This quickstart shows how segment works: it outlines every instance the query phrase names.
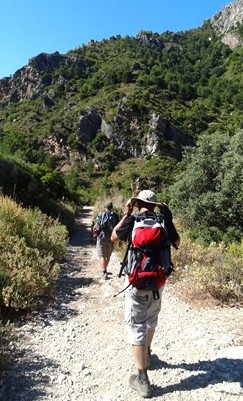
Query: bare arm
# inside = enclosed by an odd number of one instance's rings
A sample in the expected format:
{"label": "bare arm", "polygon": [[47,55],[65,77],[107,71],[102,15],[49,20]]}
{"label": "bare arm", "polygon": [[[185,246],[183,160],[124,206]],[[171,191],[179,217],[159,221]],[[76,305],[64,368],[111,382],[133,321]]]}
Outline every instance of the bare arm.
{"label": "bare arm", "polygon": [[125,205],[124,216],[122,218],[114,228],[111,235],[111,240],[114,242],[119,241],[119,239],[116,233],[116,230],[120,228],[124,222],[127,217],[130,216],[133,210],[133,206],[130,201],[130,198]]}

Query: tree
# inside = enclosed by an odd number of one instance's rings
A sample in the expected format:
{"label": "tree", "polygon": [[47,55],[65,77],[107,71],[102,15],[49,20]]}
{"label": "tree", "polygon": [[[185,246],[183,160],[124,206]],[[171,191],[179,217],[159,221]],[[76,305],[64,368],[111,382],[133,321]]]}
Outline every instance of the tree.
{"label": "tree", "polygon": [[187,151],[182,162],[186,165],[186,169],[182,172],[177,181],[171,188],[172,204],[188,221],[192,227],[202,228],[207,227],[216,227],[224,232],[230,227],[235,227],[242,230],[243,222],[243,209],[242,205],[243,193],[243,130],[231,134],[217,131],[209,137],[205,135],[199,140],[198,147]]}

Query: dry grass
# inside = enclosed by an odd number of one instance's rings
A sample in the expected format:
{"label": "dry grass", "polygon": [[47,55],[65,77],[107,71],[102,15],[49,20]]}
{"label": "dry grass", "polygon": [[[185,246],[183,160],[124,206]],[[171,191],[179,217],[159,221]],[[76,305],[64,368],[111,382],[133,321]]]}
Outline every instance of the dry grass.
{"label": "dry grass", "polygon": [[219,302],[228,303],[236,302],[243,303],[243,264],[242,251],[243,243],[231,245],[228,249],[222,244],[217,244],[213,243],[207,247],[200,246],[193,243],[184,235],[182,239],[179,251],[173,251],[173,260],[177,269],[176,274],[176,278],[185,280],[184,292],[190,294],[186,296],[204,299],[214,299]]}

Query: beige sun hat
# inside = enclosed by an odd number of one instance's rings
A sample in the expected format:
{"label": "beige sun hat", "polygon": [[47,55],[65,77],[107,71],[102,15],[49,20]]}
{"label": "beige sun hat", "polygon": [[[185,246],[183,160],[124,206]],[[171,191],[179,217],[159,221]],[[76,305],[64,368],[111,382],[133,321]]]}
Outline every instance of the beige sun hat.
{"label": "beige sun hat", "polygon": [[152,204],[156,205],[161,206],[161,203],[159,202],[157,202],[157,200],[156,196],[154,192],[150,190],[142,190],[136,197],[132,197],[130,202],[136,205],[136,201],[139,200],[143,201],[143,202]]}

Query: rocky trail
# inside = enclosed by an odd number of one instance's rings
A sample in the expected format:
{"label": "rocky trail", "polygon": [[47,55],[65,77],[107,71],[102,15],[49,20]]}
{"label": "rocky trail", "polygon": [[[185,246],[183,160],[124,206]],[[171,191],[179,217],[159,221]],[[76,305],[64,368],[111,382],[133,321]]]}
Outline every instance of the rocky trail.
{"label": "rocky trail", "polygon": [[[77,219],[77,229],[69,244],[67,258],[62,267],[56,300],[45,311],[33,313],[28,320],[24,319],[14,323],[18,340],[18,352],[0,384],[0,401],[137,401],[141,399],[128,385],[129,374],[135,369],[130,347],[126,341],[123,313],[124,295],[114,296],[123,286],[122,280],[117,277],[120,261],[116,254],[112,255],[109,271],[113,273],[107,282],[101,277],[95,247],[90,240],[90,228],[92,220],[92,208],[85,207]],[[149,373],[153,394],[152,400],[181,401],[243,401],[243,334],[242,309],[235,307],[229,308],[212,305],[204,308],[183,302],[177,295],[176,286],[168,284],[164,292],[159,323],[152,348],[152,365]]]}

